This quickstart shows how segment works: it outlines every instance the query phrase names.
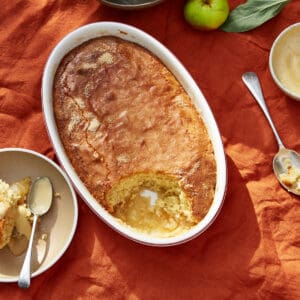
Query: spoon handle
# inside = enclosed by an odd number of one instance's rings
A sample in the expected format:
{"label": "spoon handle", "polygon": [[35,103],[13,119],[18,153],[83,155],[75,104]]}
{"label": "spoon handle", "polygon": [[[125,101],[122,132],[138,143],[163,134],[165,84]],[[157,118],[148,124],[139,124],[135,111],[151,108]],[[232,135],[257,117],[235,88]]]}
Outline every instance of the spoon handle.
{"label": "spoon handle", "polygon": [[266,104],[264,99],[260,83],[256,73],[252,72],[247,72],[242,75],[242,77],[243,81],[248,88],[255,99],[264,113],[271,127],[277,141],[279,148],[285,148],[277,131],[272,120],[270,115]]}
{"label": "spoon handle", "polygon": [[21,271],[19,276],[18,285],[21,288],[27,288],[30,286],[31,276],[31,257],[33,242],[36,228],[38,217],[38,215],[34,214],[33,221],[32,229],[28,247]]}

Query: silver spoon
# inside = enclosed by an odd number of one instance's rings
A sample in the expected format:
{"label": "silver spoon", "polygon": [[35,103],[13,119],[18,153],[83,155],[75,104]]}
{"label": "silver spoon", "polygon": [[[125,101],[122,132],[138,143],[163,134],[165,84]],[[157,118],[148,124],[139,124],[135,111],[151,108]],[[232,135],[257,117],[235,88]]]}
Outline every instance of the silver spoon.
{"label": "silver spoon", "polygon": [[300,155],[296,151],[288,149],[284,146],[274,125],[265,102],[259,80],[257,76],[254,72],[247,72],[242,75],[243,81],[250,91],[264,113],[271,127],[277,141],[279,149],[278,153],[274,156],[273,163],[273,169],[276,176],[282,186],[287,190],[292,193],[296,195],[300,195],[300,183],[298,179],[298,188],[296,183],[291,185],[286,183],[286,180],[283,179],[285,175],[283,174],[288,174],[288,169],[292,167],[300,170]]}
{"label": "silver spoon", "polygon": [[33,243],[38,217],[44,215],[50,208],[52,203],[53,193],[52,185],[48,177],[39,177],[32,184],[27,202],[29,208],[33,214],[33,222],[31,234],[28,247],[23,265],[20,273],[18,282],[18,286],[22,288],[27,288],[30,286],[31,276],[31,256]]}

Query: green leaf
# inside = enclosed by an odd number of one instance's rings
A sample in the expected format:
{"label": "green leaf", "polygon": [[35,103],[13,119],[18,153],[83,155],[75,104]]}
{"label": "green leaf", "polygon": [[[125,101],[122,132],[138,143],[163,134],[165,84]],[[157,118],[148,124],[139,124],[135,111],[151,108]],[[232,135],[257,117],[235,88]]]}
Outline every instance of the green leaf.
{"label": "green leaf", "polygon": [[248,0],[246,3],[242,4],[237,7],[232,11],[227,19],[220,28],[227,32],[243,32],[251,30],[261,25],[277,15],[287,3],[292,0]]}

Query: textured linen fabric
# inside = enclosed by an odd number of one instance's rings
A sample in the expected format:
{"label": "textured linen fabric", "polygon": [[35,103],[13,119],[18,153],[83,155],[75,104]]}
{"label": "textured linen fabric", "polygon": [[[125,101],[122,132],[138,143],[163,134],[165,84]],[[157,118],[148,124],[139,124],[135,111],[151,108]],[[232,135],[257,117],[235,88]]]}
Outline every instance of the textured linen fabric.
{"label": "textured linen fabric", "polygon": [[[247,71],[255,71],[259,75],[268,107],[281,137],[286,146],[300,152],[300,103],[285,96],[272,81],[268,65],[269,52],[273,41],[284,28],[300,20],[300,1],[291,1],[278,16],[256,29],[245,33],[226,33],[222,31],[202,32],[192,29],[183,19],[183,0],[167,0],[155,7],[138,11],[122,11],[107,7],[94,0],[2,0],[0,14],[0,147],[22,147],[34,150],[56,160],[43,119],[40,91],[43,68],[52,49],[66,34],[82,25],[99,21],[117,21],[136,26],[155,37],[175,54],[192,75],[204,94],[216,118],[224,143],[228,166],[228,186],[224,205],[218,217],[210,228],[200,236],[185,244],[169,248],[154,248],[137,244],[121,236],[112,230],[93,214],[79,197],[79,221],[74,239],[63,257],[45,273],[33,279],[30,289],[25,291],[18,288],[16,283],[0,283],[0,299],[262,299],[300,299],[300,198],[290,194],[280,187],[272,171],[272,159],[277,150],[276,141],[262,112],[242,82],[241,75]],[[231,0],[230,9],[245,1]]]}

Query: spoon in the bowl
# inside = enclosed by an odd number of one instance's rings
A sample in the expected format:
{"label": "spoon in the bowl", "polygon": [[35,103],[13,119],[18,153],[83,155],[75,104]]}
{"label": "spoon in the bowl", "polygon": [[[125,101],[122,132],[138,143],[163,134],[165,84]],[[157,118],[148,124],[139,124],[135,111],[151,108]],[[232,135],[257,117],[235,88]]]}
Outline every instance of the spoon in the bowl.
{"label": "spoon in the bowl", "polygon": [[271,127],[277,141],[279,149],[278,153],[274,156],[273,163],[273,169],[276,176],[279,181],[284,188],[290,192],[296,195],[300,195],[300,174],[299,176],[296,174],[300,173],[300,155],[296,151],[288,149],[284,146],[274,125],[265,102],[259,80],[257,76],[254,72],[247,72],[242,75],[243,81],[250,91],[264,113]]}
{"label": "spoon in the bowl", "polygon": [[31,187],[27,202],[29,208],[33,214],[33,221],[31,234],[28,247],[23,265],[20,273],[18,282],[18,286],[22,288],[27,288],[30,286],[31,276],[31,256],[33,243],[38,217],[44,215],[50,209],[52,202],[53,195],[53,191],[51,182],[48,177],[38,177],[33,183]]}

